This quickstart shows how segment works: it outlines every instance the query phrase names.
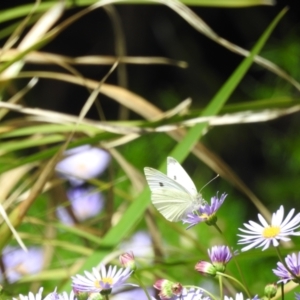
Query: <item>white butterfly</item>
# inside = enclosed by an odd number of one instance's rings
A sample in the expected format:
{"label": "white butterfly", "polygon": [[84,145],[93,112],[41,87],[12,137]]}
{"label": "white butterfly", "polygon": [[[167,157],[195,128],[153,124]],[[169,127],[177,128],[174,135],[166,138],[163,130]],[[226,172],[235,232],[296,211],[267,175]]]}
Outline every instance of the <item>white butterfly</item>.
{"label": "white butterfly", "polygon": [[151,198],[153,204],[162,215],[168,220],[172,222],[176,222],[182,220],[187,214],[200,208],[201,205],[205,203],[205,201],[200,193],[199,194],[193,182],[189,176],[179,163],[173,157],[167,157],[167,175],[155,169],[147,167],[143,169],[150,189],[152,193]]}

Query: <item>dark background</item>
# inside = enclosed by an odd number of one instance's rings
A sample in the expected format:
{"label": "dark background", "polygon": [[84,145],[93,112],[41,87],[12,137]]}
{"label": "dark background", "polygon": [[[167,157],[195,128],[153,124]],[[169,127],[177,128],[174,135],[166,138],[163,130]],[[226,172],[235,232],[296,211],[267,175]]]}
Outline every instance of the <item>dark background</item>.
{"label": "dark background", "polygon": [[[115,5],[116,9],[121,19],[126,40],[127,52],[128,56],[162,56],[185,61],[189,64],[189,69],[180,69],[172,66],[150,65],[127,65],[128,77],[128,88],[155,103],[160,103],[162,108],[170,108],[184,98],[192,97],[195,105],[204,106],[233,71],[241,60],[239,56],[230,52],[196,31],[180,17],[170,9],[161,5]],[[290,9],[272,35],[268,43],[278,48],[283,40],[292,35],[299,38],[299,10],[296,1],[279,1],[275,6],[261,6],[245,8],[220,8],[192,7],[193,11],[197,13],[214,31],[224,38],[246,49],[250,49],[265,29],[275,17],[284,7],[289,5]],[[110,19],[104,9],[97,9],[72,25],[41,50],[71,56],[98,55],[114,55],[114,38]],[[37,89],[39,93],[43,94],[43,99],[36,98],[34,105],[77,114],[89,93],[83,88],[51,80],[41,80]],[[108,67],[98,67],[85,66],[78,69],[89,78],[100,79],[107,72]],[[260,67],[253,66],[247,80],[261,80],[267,72]],[[108,119],[118,118],[116,105],[107,99],[103,105],[109,107],[105,112]],[[242,84],[239,88],[237,96],[245,99],[250,98],[247,86]],[[0,4],[2,9],[26,3],[25,1],[11,1]],[[163,99],[167,92],[176,98],[170,107]],[[65,19],[81,9],[74,7],[63,14]],[[116,76],[112,75],[107,81],[111,83],[117,83]],[[41,66],[31,66],[30,69],[41,69]],[[43,93],[51,87],[51,93]]]}
{"label": "dark background", "polygon": [[[192,108],[201,109],[206,105],[241,62],[242,58],[217,44],[198,32],[170,9],[161,5],[115,5],[122,22],[128,56],[160,56],[188,62],[189,67],[184,69],[163,65],[127,65],[128,89],[142,96],[164,110],[172,108],[188,97],[193,99]],[[267,203],[272,203],[275,197],[279,201],[284,198],[293,203],[297,202],[300,196],[298,190],[300,154],[298,150],[300,145],[299,138],[299,113],[272,122],[237,126],[226,126],[214,129],[203,139],[204,143],[226,161],[258,195],[263,194]],[[224,38],[246,49],[250,49],[271,22],[284,7],[288,6],[291,8],[280,22],[265,46],[261,54],[273,61],[299,80],[300,61],[299,30],[299,8],[296,1],[280,1],[274,6],[262,6],[243,8],[222,8],[192,7],[193,11],[199,15],[214,31]],[[41,50],[71,56],[98,55],[114,55],[114,39],[111,21],[104,9],[97,9],[75,23]],[[42,79],[27,100],[29,105],[74,114],[78,114],[89,95],[88,91],[84,88],[58,81]],[[300,94],[291,85],[257,65],[253,65],[248,73],[227,103],[240,103],[284,95],[297,98]],[[107,120],[119,119],[119,105],[101,94],[100,99]],[[110,66],[84,66],[77,69],[86,77],[101,80],[108,70]],[[25,69],[30,70],[61,70],[57,67],[29,65]],[[64,13],[64,19],[82,9],[75,7]],[[25,1],[0,3],[2,8],[19,4]],[[97,111],[93,108],[88,114],[89,118],[99,119]],[[108,79],[107,83],[118,84],[116,74],[112,74]],[[129,118],[140,118],[133,113],[129,113]]]}

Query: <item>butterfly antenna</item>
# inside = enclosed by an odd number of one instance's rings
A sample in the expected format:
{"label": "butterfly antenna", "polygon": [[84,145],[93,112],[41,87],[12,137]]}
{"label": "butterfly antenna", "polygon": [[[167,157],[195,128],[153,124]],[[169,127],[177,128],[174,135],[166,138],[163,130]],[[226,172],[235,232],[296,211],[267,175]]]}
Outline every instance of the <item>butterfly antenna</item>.
{"label": "butterfly antenna", "polygon": [[199,193],[209,184],[217,178],[219,177],[219,174],[218,174],[207,183],[203,186],[199,192]]}

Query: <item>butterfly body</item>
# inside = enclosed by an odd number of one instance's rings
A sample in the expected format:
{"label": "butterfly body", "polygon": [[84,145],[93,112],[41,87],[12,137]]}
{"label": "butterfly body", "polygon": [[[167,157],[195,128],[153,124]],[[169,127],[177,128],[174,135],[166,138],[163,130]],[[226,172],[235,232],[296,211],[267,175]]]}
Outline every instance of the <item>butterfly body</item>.
{"label": "butterfly body", "polygon": [[144,170],[149,187],[152,193],[151,196],[151,200],[153,204],[162,215],[168,220],[172,222],[176,222],[181,220],[189,213],[199,209],[204,202],[201,194],[197,190],[193,182],[189,176],[177,161],[171,157],[167,157],[167,175],[155,169],[147,167]]}

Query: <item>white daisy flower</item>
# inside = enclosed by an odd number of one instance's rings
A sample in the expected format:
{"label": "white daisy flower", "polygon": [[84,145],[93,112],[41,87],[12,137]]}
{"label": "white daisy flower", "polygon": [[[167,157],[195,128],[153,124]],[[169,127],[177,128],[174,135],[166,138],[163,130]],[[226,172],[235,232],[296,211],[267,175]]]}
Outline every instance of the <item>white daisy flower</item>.
{"label": "white daisy flower", "polygon": [[76,298],[74,294],[74,293],[73,289],[69,294],[66,292],[65,291],[58,295],[59,299],[60,300],[75,300]]}
{"label": "white daisy flower", "polygon": [[[38,292],[38,293],[34,295],[32,292],[29,292],[29,294],[25,296],[20,294],[19,297],[20,300],[41,300],[42,298],[43,287],[41,287]],[[14,300],[18,300],[18,298],[11,298]]]}
{"label": "white daisy flower", "polygon": [[92,273],[84,271],[85,277],[78,274],[74,277],[72,277],[72,287],[75,293],[81,292],[96,293],[96,292],[101,293],[105,293],[109,294],[113,288],[123,285],[125,281],[129,278],[132,272],[130,268],[125,269],[121,268],[117,271],[117,267],[109,266],[108,271],[102,263],[100,266],[100,271],[95,268],[92,269]]}
{"label": "white daisy flower", "polygon": [[[240,300],[244,300],[243,294],[241,293],[237,293],[235,297],[235,300]],[[234,300],[232,297],[229,297],[225,295],[224,298],[224,300]]]}
{"label": "white daisy flower", "polygon": [[[225,295],[224,298],[224,300],[244,300],[244,297],[242,293],[237,293],[235,296],[235,298],[229,297]],[[257,295],[255,296],[254,297],[250,299],[249,298],[246,300],[259,300],[258,296]]]}
{"label": "white daisy flower", "polygon": [[[42,298],[43,288],[44,287],[41,287],[36,295],[31,292],[29,292],[29,294],[24,296],[20,294],[19,296],[19,300],[42,300],[42,299],[47,300],[58,300],[58,294],[56,292],[56,288],[55,291],[49,294],[44,298]],[[17,298],[11,298],[14,300],[18,300]]]}
{"label": "white daisy flower", "polygon": [[66,157],[59,162],[56,166],[56,171],[62,176],[68,179],[73,186],[81,185],[88,180],[96,177],[103,173],[108,166],[110,162],[110,155],[107,151],[88,145],[84,145],[66,151],[65,153]]}
{"label": "white daisy flower", "polygon": [[250,220],[248,224],[244,222],[244,226],[249,230],[239,228],[239,230],[249,235],[244,235],[238,234],[241,238],[238,242],[238,244],[247,244],[249,245],[241,249],[241,251],[246,251],[252,248],[264,247],[262,250],[266,250],[271,244],[276,248],[279,244],[280,240],[284,241],[288,241],[290,240],[289,236],[299,236],[300,232],[295,232],[294,230],[300,227],[300,213],[293,217],[295,209],[291,210],[284,220],[284,210],[283,206],[280,206],[276,213],[273,213],[271,223],[269,225],[262,215],[258,214],[258,217],[261,224],[256,223]]}

